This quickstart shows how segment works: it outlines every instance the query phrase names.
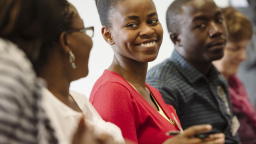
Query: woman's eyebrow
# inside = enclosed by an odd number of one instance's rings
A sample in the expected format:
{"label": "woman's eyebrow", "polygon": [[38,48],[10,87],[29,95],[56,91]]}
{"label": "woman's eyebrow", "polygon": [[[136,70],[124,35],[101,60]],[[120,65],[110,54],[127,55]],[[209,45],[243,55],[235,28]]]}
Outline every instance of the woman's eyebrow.
{"label": "woman's eyebrow", "polygon": [[137,16],[128,16],[122,21],[131,20],[138,20],[140,18]]}
{"label": "woman's eyebrow", "polygon": [[158,12],[154,12],[150,14],[146,17],[152,17],[159,14],[156,13]]}

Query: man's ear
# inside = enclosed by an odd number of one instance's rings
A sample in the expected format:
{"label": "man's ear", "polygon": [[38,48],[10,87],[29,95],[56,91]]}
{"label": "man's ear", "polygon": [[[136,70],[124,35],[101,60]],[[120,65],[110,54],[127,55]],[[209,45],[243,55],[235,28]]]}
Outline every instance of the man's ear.
{"label": "man's ear", "polygon": [[70,51],[69,44],[70,42],[68,38],[68,34],[65,30],[64,32],[61,32],[59,39],[59,43],[61,47],[62,50],[66,53],[68,53]]}
{"label": "man's ear", "polygon": [[176,33],[170,33],[170,37],[172,41],[174,44],[175,45],[181,46],[180,41],[179,35]]}
{"label": "man's ear", "polygon": [[105,26],[103,26],[101,30],[102,35],[106,42],[111,45],[114,45],[115,43],[111,34],[111,30],[107,27]]}

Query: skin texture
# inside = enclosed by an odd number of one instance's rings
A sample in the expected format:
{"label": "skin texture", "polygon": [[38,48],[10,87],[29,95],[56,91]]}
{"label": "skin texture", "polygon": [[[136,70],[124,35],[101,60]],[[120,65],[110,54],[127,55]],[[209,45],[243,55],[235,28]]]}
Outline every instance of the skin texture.
{"label": "skin texture", "polygon": [[182,7],[182,11],[178,18],[179,23],[180,27],[178,29],[179,32],[172,35],[172,40],[175,45],[175,49],[191,64],[206,76],[213,60],[217,60],[222,58],[226,42],[227,32],[226,27],[223,16],[220,9],[216,5],[212,0],[195,0],[188,3]]}
{"label": "skin texture", "polygon": [[227,80],[228,80],[229,77],[236,74],[241,63],[242,62],[246,59],[247,56],[246,51],[246,47],[249,42],[249,40],[245,39],[246,40],[236,41],[238,42],[228,41],[226,46],[225,49],[223,58],[219,60],[213,62],[213,63],[218,70],[224,75]]}

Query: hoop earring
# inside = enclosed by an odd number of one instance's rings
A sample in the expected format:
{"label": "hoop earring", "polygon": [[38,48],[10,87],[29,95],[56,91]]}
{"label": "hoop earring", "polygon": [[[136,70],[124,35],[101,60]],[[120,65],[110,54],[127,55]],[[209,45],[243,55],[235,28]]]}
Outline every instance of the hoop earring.
{"label": "hoop earring", "polygon": [[69,60],[73,69],[76,69],[75,61],[75,57],[72,51],[69,51]]}

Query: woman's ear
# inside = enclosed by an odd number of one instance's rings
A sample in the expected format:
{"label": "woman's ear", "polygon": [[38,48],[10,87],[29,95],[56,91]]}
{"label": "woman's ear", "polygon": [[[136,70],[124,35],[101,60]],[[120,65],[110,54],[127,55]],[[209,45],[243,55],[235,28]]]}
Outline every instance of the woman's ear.
{"label": "woman's ear", "polygon": [[170,33],[170,37],[172,41],[174,44],[174,45],[181,46],[180,41],[179,35],[175,33]]}
{"label": "woman's ear", "polygon": [[59,39],[59,43],[62,49],[65,53],[68,53],[70,50],[69,45],[68,34],[65,30],[64,32],[61,32]]}
{"label": "woman's ear", "polygon": [[102,35],[106,42],[111,45],[114,45],[115,43],[112,37],[111,32],[109,28],[105,26],[103,26],[101,30]]}

